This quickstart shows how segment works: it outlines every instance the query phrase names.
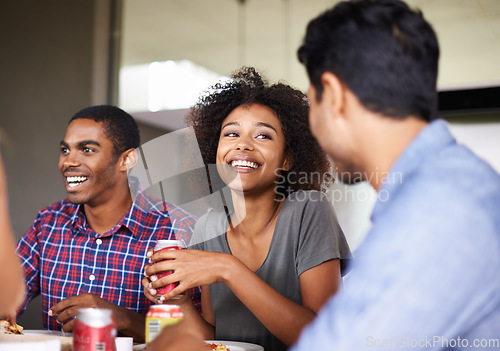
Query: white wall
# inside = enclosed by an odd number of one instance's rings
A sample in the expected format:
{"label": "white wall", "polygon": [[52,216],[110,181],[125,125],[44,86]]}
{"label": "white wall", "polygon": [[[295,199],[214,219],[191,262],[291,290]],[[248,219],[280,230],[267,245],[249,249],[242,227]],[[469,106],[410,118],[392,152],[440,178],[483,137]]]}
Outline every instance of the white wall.
{"label": "white wall", "polygon": [[[341,225],[347,237],[351,250],[355,250],[367,233],[371,226],[370,217],[371,212],[376,199],[376,193],[367,183],[351,186],[340,184],[334,184],[333,189],[333,203]],[[491,114],[486,117],[482,116],[468,116],[464,119],[460,117],[459,122],[455,121],[449,122],[450,130],[459,143],[466,145],[480,157],[490,164],[496,171],[500,173],[500,121],[500,114]]]}
{"label": "white wall", "polygon": [[450,128],[459,143],[462,143],[474,151],[477,155],[485,160],[498,172],[500,172],[500,122],[492,122],[488,123],[473,124],[471,123],[464,124],[460,123],[451,123]]}

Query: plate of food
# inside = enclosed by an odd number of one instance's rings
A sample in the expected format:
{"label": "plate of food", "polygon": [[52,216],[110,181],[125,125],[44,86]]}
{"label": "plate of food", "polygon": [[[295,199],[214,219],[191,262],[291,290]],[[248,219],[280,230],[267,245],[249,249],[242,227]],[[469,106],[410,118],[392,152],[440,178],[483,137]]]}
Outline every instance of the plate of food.
{"label": "plate of food", "polygon": [[264,348],[260,345],[243,342],[232,341],[216,340],[204,340],[207,345],[207,350],[224,351],[264,351]]}
{"label": "plate of food", "polygon": [[72,337],[67,334],[66,332],[64,336],[62,332],[43,330],[26,330],[22,328],[22,326],[12,324],[5,320],[0,320],[0,344],[4,347],[0,350],[12,350],[14,344],[17,351],[45,349],[57,345],[57,349],[64,351],[70,351],[72,348]]}
{"label": "plate of food", "polygon": [[10,321],[6,320],[0,320],[0,333],[5,334],[17,334],[22,335],[23,333],[23,327],[17,324],[11,324]]}
{"label": "plate of food", "polygon": [[[206,350],[223,351],[264,351],[263,347],[259,345],[249,343],[232,341],[214,340],[204,340],[207,347]],[[134,345],[133,350],[135,351],[146,350],[146,344]]]}

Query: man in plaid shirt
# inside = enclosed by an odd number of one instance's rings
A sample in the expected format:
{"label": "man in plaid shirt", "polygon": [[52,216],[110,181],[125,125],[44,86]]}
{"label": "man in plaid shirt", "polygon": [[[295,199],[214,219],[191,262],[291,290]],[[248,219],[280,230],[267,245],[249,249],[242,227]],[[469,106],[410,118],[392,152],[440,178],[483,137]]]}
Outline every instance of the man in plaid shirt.
{"label": "man in plaid shirt", "polygon": [[[43,324],[46,329],[72,331],[74,318],[80,308],[89,307],[107,308],[112,310],[118,331],[139,341],[144,339],[145,315],[151,303],[144,295],[141,283],[143,268],[147,261],[147,249],[153,247],[158,239],[182,239],[189,242],[196,218],[176,206],[153,199],[141,192],[137,182],[132,181],[129,189],[128,171],[135,165],[138,157],[135,149],[140,145],[139,128],[131,116],[119,108],[105,105],[89,107],[78,112],[70,121],[60,148],[59,168],[69,197],[40,211],[33,225],[19,241],[17,250],[24,268],[27,291],[25,301],[19,313],[25,309],[30,300],[38,294],[42,295]],[[193,289],[189,293],[195,304],[199,309],[200,289]]]}

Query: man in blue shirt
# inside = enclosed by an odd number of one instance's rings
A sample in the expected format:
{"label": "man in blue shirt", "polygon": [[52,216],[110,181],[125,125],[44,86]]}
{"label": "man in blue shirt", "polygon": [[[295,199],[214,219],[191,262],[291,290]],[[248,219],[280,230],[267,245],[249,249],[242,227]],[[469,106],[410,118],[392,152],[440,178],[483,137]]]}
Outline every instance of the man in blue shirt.
{"label": "man in blue shirt", "polygon": [[309,23],[304,41],[298,52],[299,59],[305,66],[309,76],[310,124],[313,134],[336,164],[339,178],[348,184],[366,180],[377,190],[378,198],[371,217],[373,225],[365,240],[355,253],[351,274],[346,280],[343,292],[329,301],[312,324],[306,328],[293,350],[394,350],[407,349],[430,350],[500,350],[500,177],[492,168],[466,148],[457,144],[444,121],[436,119],[437,94],[436,90],[439,50],[436,34],[419,12],[414,12],[403,2],[395,0],[341,2]]}
{"label": "man in blue shirt", "polygon": [[[378,198],[371,217],[373,225],[365,240],[354,254],[350,275],[346,277],[343,291],[330,299],[293,347],[292,351],[327,350],[500,350],[500,176],[487,164],[454,140],[445,122],[436,118],[439,46],[434,31],[419,12],[414,12],[400,0],[360,0],[341,2],[309,23],[304,41],[298,52],[299,60],[305,65],[310,81],[310,127],[319,143],[335,162],[339,179],[347,183],[367,181],[377,190]],[[170,347],[197,348],[195,333],[184,327],[183,344],[170,329]]]}

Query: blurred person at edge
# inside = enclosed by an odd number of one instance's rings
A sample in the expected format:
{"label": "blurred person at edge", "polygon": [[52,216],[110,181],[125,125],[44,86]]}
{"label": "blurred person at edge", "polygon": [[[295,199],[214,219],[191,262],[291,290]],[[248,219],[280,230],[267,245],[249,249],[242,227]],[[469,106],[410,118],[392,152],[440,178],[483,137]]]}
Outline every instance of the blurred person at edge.
{"label": "blurred person at edge", "polygon": [[367,350],[393,343],[393,349],[458,350],[499,350],[500,343],[500,176],[486,163],[454,139],[445,121],[437,118],[437,86],[439,46],[435,32],[420,11],[413,10],[404,2],[397,0],[362,0],[340,3],[309,23],[303,43],[298,52],[298,58],[305,65],[310,81],[308,96],[311,104],[310,117],[311,130],[323,148],[336,163],[341,180],[349,182],[355,174],[361,174],[379,194],[371,216],[372,227],[358,250],[343,294],[329,302],[292,349]]}
{"label": "blurred person at edge", "polygon": [[[202,286],[202,318],[196,313],[185,315],[185,319],[196,319],[205,339],[229,340],[246,342],[261,345],[267,350],[284,350],[296,341],[303,327],[312,320],[325,302],[341,288],[341,278],[350,255],[349,247],[338,222],[331,202],[322,193],[332,181],[330,161],[310,132],[308,124],[309,105],[305,94],[283,83],[269,84],[253,67],[244,67],[232,74],[230,82],[214,86],[189,112],[186,125],[193,126],[205,165],[217,165],[218,182],[212,181],[212,189],[218,189],[217,183],[227,187],[232,205],[228,210],[214,208],[198,219],[189,250],[161,251],[152,256],[153,265],[146,268],[147,277],[143,281],[146,296],[153,300],[158,287],[178,281],[180,285],[162,298],[171,298],[180,292],[194,286]],[[158,280],[155,273],[172,269],[174,274]]]}
{"label": "blurred person at edge", "polygon": [[16,309],[22,304],[25,290],[24,287],[23,273],[19,259],[15,252],[15,242],[11,225],[8,207],[8,201],[7,182],[1,152],[0,155],[0,267],[3,267],[0,271],[0,317],[15,320]]}
{"label": "blurred person at edge", "polygon": [[[434,30],[419,11],[415,11],[399,0],[342,1],[309,23],[304,41],[298,52],[299,60],[305,65],[309,77],[310,123],[312,132],[337,165],[339,177],[348,183],[360,174],[367,178],[379,195],[371,216],[373,226],[358,249],[342,293],[329,300],[312,323],[306,327],[292,350],[369,350],[373,349],[478,350],[500,350],[500,176],[486,163],[454,139],[445,122],[436,117],[439,46]],[[181,325],[165,331],[170,345],[192,351],[200,346],[197,332]]]}
{"label": "blurred person at edge", "polygon": [[[115,106],[104,105],[87,107],[76,113],[70,120],[64,138],[60,143],[59,169],[69,197],[40,211],[33,225],[18,243],[18,252],[25,270],[27,295],[20,314],[34,296],[41,294],[44,329],[72,331],[75,316],[80,308],[89,307],[112,309],[117,329],[122,335],[131,336],[137,341],[144,341],[145,316],[151,303],[142,293],[143,266],[148,262],[147,251],[160,239],[190,239],[195,223],[194,217],[173,204],[163,202],[146,195],[135,177],[128,177],[128,172],[136,163],[140,137],[138,126],[132,116]],[[193,288],[190,292],[196,306],[200,305],[200,288]]]}

